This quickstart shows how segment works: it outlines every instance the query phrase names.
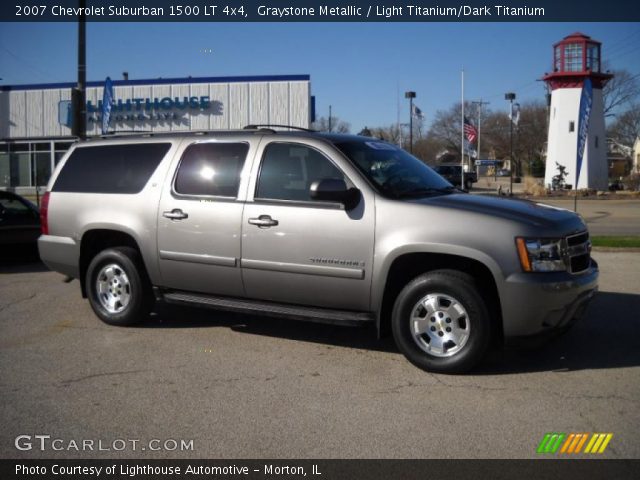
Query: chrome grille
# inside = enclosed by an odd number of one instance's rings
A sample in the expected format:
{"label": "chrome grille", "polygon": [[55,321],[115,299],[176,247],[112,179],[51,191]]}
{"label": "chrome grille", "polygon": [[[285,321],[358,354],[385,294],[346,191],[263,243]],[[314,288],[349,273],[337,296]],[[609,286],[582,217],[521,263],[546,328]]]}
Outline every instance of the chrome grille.
{"label": "chrome grille", "polygon": [[565,243],[564,258],[570,273],[575,274],[581,273],[589,269],[591,261],[590,257],[591,245],[588,232],[587,231],[565,237]]}

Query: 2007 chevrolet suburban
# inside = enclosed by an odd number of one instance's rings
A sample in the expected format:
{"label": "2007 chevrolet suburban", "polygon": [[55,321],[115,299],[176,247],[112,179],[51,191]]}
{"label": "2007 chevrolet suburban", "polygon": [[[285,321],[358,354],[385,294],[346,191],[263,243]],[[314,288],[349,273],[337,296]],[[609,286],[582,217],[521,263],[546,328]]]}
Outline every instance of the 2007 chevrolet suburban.
{"label": "2007 chevrolet suburban", "polygon": [[129,325],[144,319],[156,300],[339,324],[374,323],[380,335],[392,332],[399,348],[414,365],[432,372],[462,372],[479,363],[491,341],[536,336],[566,329],[581,314],[597,289],[598,266],[590,257],[589,233],[580,217],[569,211],[521,200],[472,195],[461,192],[420,161],[392,144],[365,137],[278,130],[253,126],[242,131],[124,135],[79,142],[66,154],[51,177],[41,210],[43,235],[39,239],[40,258],[52,269],[80,280],[81,290],[98,317],[112,325]]}

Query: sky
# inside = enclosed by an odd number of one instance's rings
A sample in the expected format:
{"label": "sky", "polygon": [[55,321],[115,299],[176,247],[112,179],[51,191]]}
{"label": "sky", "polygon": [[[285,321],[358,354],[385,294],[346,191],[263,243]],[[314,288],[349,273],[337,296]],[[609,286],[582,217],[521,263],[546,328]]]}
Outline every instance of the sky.
{"label": "sky", "polygon": [[[537,80],[551,67],[553,43],[574,32],[580,31],[603,43],[602,54],[610,69],[627,69],[634,75],[640,75],[640,23],[243,23],[88,23],[87,28],[87,80],[120,79],[123,71],[129,72],[129,79],[180,77],[307,74],[311,76],[312,94],[316,96],[317,116],[328,116],[330,104],[334,116],[350,123],[354,133],[365,127],[387,126],[398,122],[408,122],[408,104],[403,92],[411,90],[416,92],[415,104],[425,113],[427,126],[437,110],[447,109],[461,98],[461,72],[464,67],[465,100],[488,100],[490,110],[508,110],[504,92],[516,92],[518,102],[545,98],[544,83]],[[77,73],[77,25],[73,23],[0,23],[0,85],[59,82],[75,82]]]}

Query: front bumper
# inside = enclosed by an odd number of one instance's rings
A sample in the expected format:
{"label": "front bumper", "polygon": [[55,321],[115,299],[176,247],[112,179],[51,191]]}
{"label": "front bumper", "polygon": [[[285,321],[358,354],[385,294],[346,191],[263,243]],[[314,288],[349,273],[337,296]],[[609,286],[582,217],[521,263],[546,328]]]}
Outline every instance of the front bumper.
{"label": "front bumper", "polygon": [[588,304],[598,290],[598,268],[597,264],[592,258],[590,268],[582,274],[574,275],[565,272],[547,273],[516,273],[506,279],[501,297],[504,336],[508,342],[517,337],[543,336],[556,334],[566,330],[576,321],[582,317]]}

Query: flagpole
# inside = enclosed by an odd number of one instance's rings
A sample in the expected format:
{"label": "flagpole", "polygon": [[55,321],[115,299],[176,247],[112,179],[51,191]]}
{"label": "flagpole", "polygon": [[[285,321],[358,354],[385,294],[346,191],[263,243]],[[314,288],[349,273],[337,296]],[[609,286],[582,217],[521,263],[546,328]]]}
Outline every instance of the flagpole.
{"label": "flagpole", "polygon": [[464,117],[465,119],[464,110],[464,65],[461,71],[461,183],[460,188],[464,190],[464,128]]}
{"label": "flagpole", "polygon": [[402,136],[400,124],[401,122],[401,107],[399,81],[397,81],[397,121],[396,126],[398,134],[398,145],[401,149],[402,147]]}

